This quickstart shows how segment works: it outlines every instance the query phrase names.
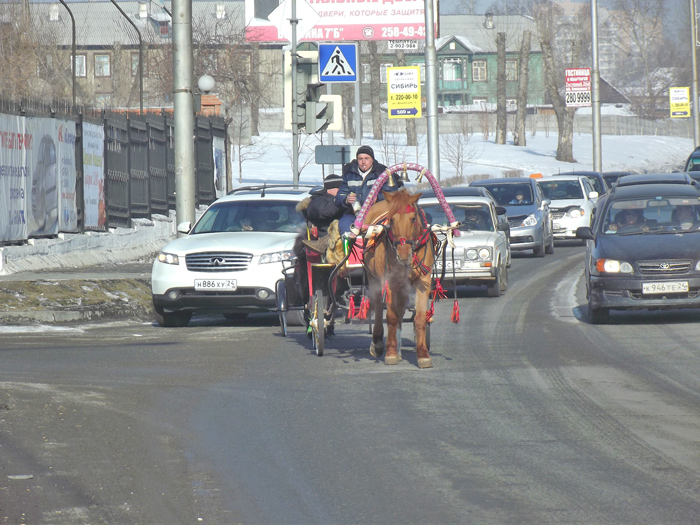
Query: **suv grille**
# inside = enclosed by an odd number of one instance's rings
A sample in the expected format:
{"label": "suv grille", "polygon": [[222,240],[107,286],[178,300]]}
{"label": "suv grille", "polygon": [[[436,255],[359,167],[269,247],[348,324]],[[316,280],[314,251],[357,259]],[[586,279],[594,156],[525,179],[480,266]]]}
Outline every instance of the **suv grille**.
{"label": "suv grille", "polygon": [[561,211],[551,211],[550,209],[552,219],[557,220],[557,219],[561,219],[565,214],[567,212]]}
{"label": "suv grille", "polygon": [[691,262],[690,260],[654,260],[652,261],[639,261],[637,264],[640,272],[644,275],[657,275],[680,274],[686,273],[690,270]]}
{"label": "suv grille", "polygon": [[186,263],[188,271],[213,272],[220,272],[243,271],[247,269],[252,259],[252,254],[237,252],[204,252],[202,253],[190,254],[186,256]]}

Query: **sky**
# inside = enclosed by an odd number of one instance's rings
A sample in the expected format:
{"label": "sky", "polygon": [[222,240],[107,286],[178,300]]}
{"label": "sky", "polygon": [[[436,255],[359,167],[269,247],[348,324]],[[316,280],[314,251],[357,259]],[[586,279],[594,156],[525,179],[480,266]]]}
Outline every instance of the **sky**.
{"label": "sky", "polygon": [[[573,153],[576,163],[556,161],[557,133],[550,131],[548,135],[543,132],[527,136],[527,145],[523,147],[513,145],[512,134],[508,134],[507,145],[495,145],[493,132],[487,140],[480,134],[474,134],[464,149],[469,158],[464,167],[464,175],[486,175],[492,177],[505,176],[507,171],[519,170],[525,177],[538,172],[545,176],[565,171],[580,170],[593,170],[593,140],[591,134],[574,134]],[[602,171],[629,171],[637,173],[681,171],[685,161],[694,148],[693,138],[685,138],[658,136],[622,136],[602,135],[601,140]],[[290,133],[269,133],[258,138],[266,149],[264,156],[256,160],[245,160],[243,166],[243,185],[263,181],[292,182],[292,163],[290,155],[292,138]],[[417,163],[428,168],[427,149],[425,145],[425,136],[419,137],[420,144],[417,156],[415,147],[405,147],[405,137],[392,141],[392,146],[387,146],[381,141],[375,141],[366,133],[364,143],[373,147],[376,160],[388,166],[403,162]],[[314,164],[312,159],[301,171],[299,182],[303,184],[320,184],[323,177],[322,167]],[[446,181],[458,173],[441,151],[440,156],[440,181]],[[311,143],[307,138],[309,145],[300,157],[300,168],[318,141]],[[237,161],[232,159],[234,186],[240,185],[238,179]],[[348,143],[338,139],[339,133],[335,133],[335,144]],[[449,139],[443,134],[440,142],[444,145]],[[342,166],[334,166],[334,172],[340,174]],[[306,136],[300,134],[300,144]],[[387,149],[395,153],[386,154]]]}

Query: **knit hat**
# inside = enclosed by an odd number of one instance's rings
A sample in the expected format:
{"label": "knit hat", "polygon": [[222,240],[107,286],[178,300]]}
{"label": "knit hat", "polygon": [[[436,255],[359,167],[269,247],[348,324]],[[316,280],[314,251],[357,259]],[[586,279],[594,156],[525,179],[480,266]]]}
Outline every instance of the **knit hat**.
{"label": "knit hat", "polygon": [[327,189],[339,188],[342,183],[342,177],[334,174],[330,174],[325,177],[324,182],[324,189],[329,190]]}
{"label": "knit hat", "polygon": [[356,157],[360,155],[360,154],[364,154],[369,155],[374,161],[375,159],[373,150],[370,146],[366,145],[363,145],[358,148],[356,153]]}

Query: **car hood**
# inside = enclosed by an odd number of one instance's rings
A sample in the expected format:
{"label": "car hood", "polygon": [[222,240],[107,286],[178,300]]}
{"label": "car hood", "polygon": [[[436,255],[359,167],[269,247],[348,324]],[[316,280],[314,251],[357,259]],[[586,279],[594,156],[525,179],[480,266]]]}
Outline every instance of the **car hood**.
{"label": "car hood", "polygon": [[555,200],[551,200],[550,206],[549,204],[550,209],[561,209],[575,207],[581,207],[585,205],[585,199],[559,199]]}
{"label": "car hood", "polygon": [[504,206],[506,210],[509,219],[524,218],[538,211],[538,207],[535,204],[531,205],[508,205]]}
{"label": "car hood", "polygon": [[657,234],[649,233],[641,235],[597,235],[594,257],[628,261],[663,259],[679,259],[684,258],[697,260],[700,255],[700,232],[672,233]]}
{"label": "car hood", "polygon": [[292,249],[297,234],[285,232],[256,232],[227,232],[196,234],[191,234],[172,241],[165,246],[161,251],[183,254],[205,251],[237,251],[255,254],[267,253]]}
{"label": "car hood", "polygon": [[468,248],[478,246],[486,246],[495,244],[497,236],[497,232],[481,232],[461,231],[460,237],[453,237],[456,246],[462,248]]}

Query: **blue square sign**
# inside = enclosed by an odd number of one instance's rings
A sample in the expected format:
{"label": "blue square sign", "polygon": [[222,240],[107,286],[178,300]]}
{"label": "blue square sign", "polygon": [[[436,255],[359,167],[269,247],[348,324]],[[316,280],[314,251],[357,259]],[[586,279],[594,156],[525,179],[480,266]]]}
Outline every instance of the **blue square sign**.
{"label": "blue square sign", "polygon": [[319,44],[319,81],[324,83],[331,82],[357,82],[358,61],[357,44],[353,43],[349,44],[334,44]]}

